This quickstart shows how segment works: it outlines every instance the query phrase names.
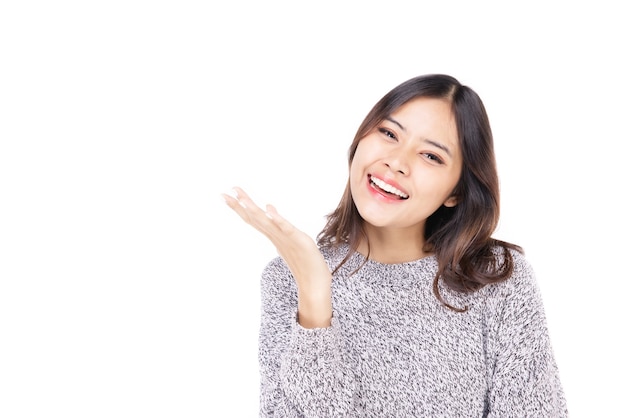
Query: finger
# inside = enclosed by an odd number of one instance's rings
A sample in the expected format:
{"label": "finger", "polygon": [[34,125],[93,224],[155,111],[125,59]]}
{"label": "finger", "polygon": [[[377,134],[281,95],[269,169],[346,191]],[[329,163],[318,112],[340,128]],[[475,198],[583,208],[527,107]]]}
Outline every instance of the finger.
{"label": "finger", "polygon": [[232,196],[225,193],[221,195],[227,205],[243,220],[247,223],[249,223],[248,216],[246,213],[246,208],[242,206],[238,200]]}
{"label": "finger", "polygon": [[269,203],[266,207],[266,216],[272,220],[274,224],[278,226],[281,231],[286,232],[294,231],[295,227],[293,225],[280,215],[274,206]]}
{"label": "finger", "polygon": [[241,206],[238,200],[234,197],[226,193],[222,193],[221,195],[226,204],[233,209],[236,209],[237,206]]}
{"label": "finger", "polygon": [[229,193],[222,193],[221,195],[222,197],[229,207],[236,210],[238,206],[240,206],[244,208],[246,208],[245,204],[239,200],[239,192],[235,189],[237,188],[233,188]]}
{"label": "finger", "polygon": [[237,213],[245,222],[249,223],[250,217],[246,210],[248,207],[245,202],[241,201],[239,198],[240,195],[246,195],[240,188],[234,188],[228,193],[223,193],[222,197],[227,205]]}
{"label": "finger", "polygon": [[266,204],[266,216],[271,219],[276,219],[280,217],[274,206],[268,204],[267,206]]}
{"label": "finger", "polygon": [[239,187],[233,187],[233,192],[240,205],[244,207],[245,208],[253,208],[257,210],[262,211],[261,210],[248,195],[244,190]]}
{"label": "finger", "polygon": [[271,219],[277,224],[282,224],[287,222],[278,212],[274,206],[270,204],[266,205],[266,210],[265,212],[267,217]]}
{"label": "finger", "polygon": [[266,212],[256,205],[250,198],[241,188],[236,187],[232,190],[233,195],[223,194],[223,197],[228,206],[232,209],[247,223],[266,234],[271,231],[272,228],[277,228],[273,224],[272,219],[268,216]]}

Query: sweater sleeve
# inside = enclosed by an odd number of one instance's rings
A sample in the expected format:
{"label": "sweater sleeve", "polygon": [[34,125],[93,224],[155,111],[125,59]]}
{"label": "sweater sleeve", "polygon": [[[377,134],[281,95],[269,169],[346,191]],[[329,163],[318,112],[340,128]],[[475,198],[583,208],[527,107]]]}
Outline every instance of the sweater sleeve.
{"label": "sweater sleeve", "polygon": [[261,283],[261,323],[259,339],[259,360],[261,380],[260,395],[260,417],[334,417],[351,416],[352,404],[355,382],[353,374],[347,365],[341,339],[340,324],[334,314],[329,328],[306,329],[297,324],[297,289],[293,278],[287,266],[280,258],[276,258],[263,271]]}
{"label": "sweater sleeve", "polygon": [[568,416],[566,403],[550,341],[543,304],[533,270],[524,257],[515,253],[515,266],[513,277],[503,284],[501,294],[495,298],[491,319],[491,328],[487,337],[487,358],[491,362],[490,391],[488,397],[488,417],[546,417],[555,418]]}

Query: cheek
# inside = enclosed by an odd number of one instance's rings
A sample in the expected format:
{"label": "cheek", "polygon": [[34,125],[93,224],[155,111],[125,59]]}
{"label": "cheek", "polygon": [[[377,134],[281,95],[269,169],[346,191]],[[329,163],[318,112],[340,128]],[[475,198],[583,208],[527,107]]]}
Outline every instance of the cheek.
{"label": "cheek", "polygon": [[461,178],[462,174],[460,168],[453,178],[451,190],[450,195],[458,195],[458,194],[461,189]]}
{"label": "cheek", "polygon": [[366,139],[361,140],[358,146],[352,159],[350,166],[350,172],[356,174],[360,174],[367,166],[372,164],[373,162],[377,160],[380,154],[380,150],[370,144],[366,137]]}
{"label": "cheek", "polygon": [[348,183],[352,194],[354,196],[356,189],[357,191],[357,186],[359,183],[359,181],[362,177],[356,171],[353,164],[350,168],[349,175]]}
{"label": "cheek", "polygon": [[349,174],[352,179],[354,176],[358,176],[363,169],[363,164],[362,162],[363,158],[363,154],[360,148],[357,148],[357,149],[351,162],[349,166]]}

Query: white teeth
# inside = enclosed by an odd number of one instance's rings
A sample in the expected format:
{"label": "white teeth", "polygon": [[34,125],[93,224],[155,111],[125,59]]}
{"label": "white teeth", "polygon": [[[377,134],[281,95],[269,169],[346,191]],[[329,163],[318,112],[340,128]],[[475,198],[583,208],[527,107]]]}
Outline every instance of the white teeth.
{"label": "white teeth", "polygon": [[409,197],[408,196],[407,194],[402,192],[396,188],[375,177],[371,176],[370,178],[371,182],[381,189],[389,193],[391,193],[405,199]]}

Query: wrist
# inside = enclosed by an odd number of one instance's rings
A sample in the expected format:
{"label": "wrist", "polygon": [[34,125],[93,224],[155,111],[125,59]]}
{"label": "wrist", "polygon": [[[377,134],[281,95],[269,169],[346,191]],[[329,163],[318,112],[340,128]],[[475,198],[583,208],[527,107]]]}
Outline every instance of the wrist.
{"label": "wrist", "polygon": [[298,323],[304,328],[324,328],[330,326],[332,315],[332,306],[330,290],[329,288],[327,292],[319,292],[311,294],[312,293],[299,292],[298,303]]}

